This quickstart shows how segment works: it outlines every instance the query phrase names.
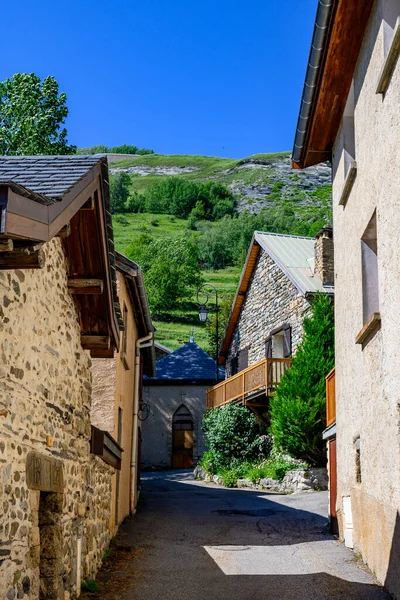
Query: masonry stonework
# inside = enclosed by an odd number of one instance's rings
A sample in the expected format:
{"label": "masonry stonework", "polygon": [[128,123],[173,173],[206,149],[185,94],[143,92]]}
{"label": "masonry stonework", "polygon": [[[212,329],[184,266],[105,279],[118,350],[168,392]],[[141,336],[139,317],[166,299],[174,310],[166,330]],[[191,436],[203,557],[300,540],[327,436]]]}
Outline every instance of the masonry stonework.
{"label": "masonry stonework", "polygon": [[280,268],[262,248],[260,253],[255,267],[238,322],[236,326],[226,361],[226,377],[231,377],[231,362],[241,349],[249,348],[249,366],[265,357],[265,341],[272,331],[287,323],[291,326],[292,344],[292,353],[294,353],[301,340],[303,332],[303,319],[311,305],[297,289]]}
{"label": "masonry stonework", "polygon": [[[110,506],[112,469],[89,453],[91,388],[90,357],[81,347],[80,332],[75,305],[68,291],[66,263],[61,241],[56,238],[45,245],[46,265],[42,270],[0,271],[0,576],[0,597],[9,600],[16,598],[38,600],[41,586],[43,598],[50,597],[65,600],[76,598],[79,592],[81,579],[94,576],[101,562],[103,552],[109,541],[108,525]],[[48,485],[55,485],[51,478],[44,484],[39,481],[47,468],[52,469],[50,458],[58,460],[61,466],[63,483],[61,493],[49,491]],[[45,489],[33,489],[26,479],[27,455],[33,451],[39,456],[33,476],[39,487],[44,485]]]}

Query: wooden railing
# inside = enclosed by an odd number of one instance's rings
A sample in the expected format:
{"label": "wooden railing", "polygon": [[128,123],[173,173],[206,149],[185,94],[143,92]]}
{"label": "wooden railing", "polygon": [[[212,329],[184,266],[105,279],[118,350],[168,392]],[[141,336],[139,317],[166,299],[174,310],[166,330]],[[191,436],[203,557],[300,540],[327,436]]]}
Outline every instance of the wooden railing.
{"label": "wooden railing", "polygon": [[271,358],[267,358],[258,362],[242,371],[207,390],[207,408],[216,408],[231,402],[242,400],[244,404],[246,396],[264,388],[267,395],[279,383],[284,373],[291,365],[291,359]]}
{"label": "wooden railing", "polygon": [[326,378],[326,423],[328,427],[330,425],[336,421],[336,405],[335,382],[335,369],[333,369]]}

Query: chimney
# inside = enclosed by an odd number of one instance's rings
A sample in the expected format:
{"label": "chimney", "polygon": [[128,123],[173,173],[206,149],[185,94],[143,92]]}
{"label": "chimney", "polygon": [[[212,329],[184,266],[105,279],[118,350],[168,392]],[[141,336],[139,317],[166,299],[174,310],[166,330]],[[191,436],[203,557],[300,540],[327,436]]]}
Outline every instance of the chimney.
{"label": "chimney", "polygon": [[321,279],[323,285],[334,285],[334,253],[333,230],[332,225],[327,225],[320,230],[317,234],[315,243],[314,274]]}

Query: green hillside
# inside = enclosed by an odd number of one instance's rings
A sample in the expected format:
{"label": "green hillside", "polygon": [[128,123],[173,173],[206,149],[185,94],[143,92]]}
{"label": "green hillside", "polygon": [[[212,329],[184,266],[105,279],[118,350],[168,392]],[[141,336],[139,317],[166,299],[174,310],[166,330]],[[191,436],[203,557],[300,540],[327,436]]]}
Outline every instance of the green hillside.
{"label": "green hillside", "polygon": [[[129,253],[129,245],[143,234],[150,236],[152,240],[185,236],[196,240],[207,254],[207,240],[225,233],[226,252],[222,253],[220,264],[231,251],[229,237],[232,228],[232,245],[238,246],[233,235],[240,236],[241,250],[226,261],[229,266],[223,269],[209,268],[204,260],[202,273],[203,281],[214,284],[221,294],[234,294],[240,276],[246,249],[254,229],[267,227],[275,231],[311,235],[325,222],[330,219],[331,191],[329,166],[323,165],[296,172],[291,169],[288,153],[255,155],[241,160],[206,156],[162,155],[154,154],[131,157],[110,166],[111,178],[121,171],[130,174],[130,193],[144,195],[154,184],[165,178],[177,177],[190,181],[205,182],[212,181],[225,185],[234,195],[236,202],[237,219],[230,217],[213,222],[197,220],[195,227],[186,220],[170,214],[155,214],[143,212],[116,214],[113,219],[116,248],[123,253]],[[193,328],[196,342],[209,351],[205,326],[199,323],[195,292],[192,301],[153,315],[156,328],[156,340],[174,350],[188,341]]]}

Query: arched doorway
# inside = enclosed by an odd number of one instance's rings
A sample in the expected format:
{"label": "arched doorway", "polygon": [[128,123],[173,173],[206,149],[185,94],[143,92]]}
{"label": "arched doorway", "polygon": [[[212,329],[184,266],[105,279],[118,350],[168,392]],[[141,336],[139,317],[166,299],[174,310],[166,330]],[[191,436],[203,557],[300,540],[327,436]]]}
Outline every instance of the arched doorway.
{"label": "arched doorway", "polygon": [[172,468],[177,469],[182,469],[191,468],[193,465],[193,421],[192,416],[187,407],[182,404],[175,412],[173,416],[172,427]]}

